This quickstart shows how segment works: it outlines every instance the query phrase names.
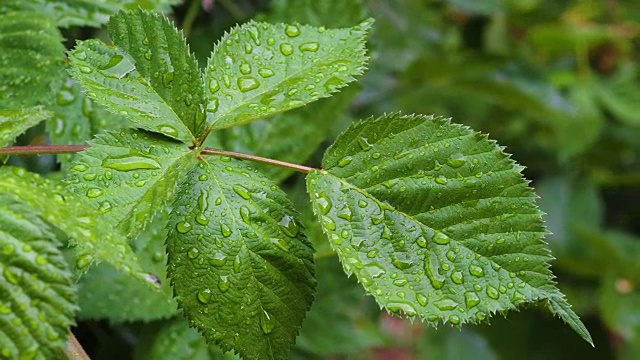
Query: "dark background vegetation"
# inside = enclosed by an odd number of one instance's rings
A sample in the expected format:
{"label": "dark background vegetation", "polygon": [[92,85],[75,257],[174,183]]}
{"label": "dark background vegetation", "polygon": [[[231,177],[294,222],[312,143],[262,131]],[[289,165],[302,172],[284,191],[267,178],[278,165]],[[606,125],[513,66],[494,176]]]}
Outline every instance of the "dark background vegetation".
{"label": "dark background vegetation", "polygon": [[[492,318],[489,325],[430,328],[386,315],[352,278],[348,280],[313,222],[307,222],[309,237],[316,243],[319,291],[291,357],[298,359],[640,359],[640,190],[640,74],[640,1],[634,0],[279,0],[191,0],[175,8],[171,18],[183,29],[193,50],[203,65],[219,37],[231,26],[251,19],[305,23],[335,27],[351,26],[370,16],[376,20],[369,44],[371,59],[368,73],[339,96],[325,100],[313,111],[299,112],[300,128],[260,133],[260,127],[227,131],[222,141],[224,147],[260,152],[259,140],[267,147],[283,144],[303,128],[322,129],[322,137],[308,141],[309,165],[318,166],[324,149],[353,120],[395,111],[443,115],[491,135],[526,168],[525,173],[536,189],[551,233],[547,239],[556,259],[552,264],[560,287],[593,334],[596,347],[592,348],[559,320],[534,307]],[[195,332],[164,320],[145,323],[115,323],[83,320],[74,331],[93,358],[186,359],[224,358],[222,354],[207,348]],[[305,218],[310,218],[302,175],[280,176]],[[107,39],[104,30],[71,28],[64,33],[68,39],[98,37]],[[44,156],[27,165],[32,168],[56,166]],[[340,111],[325,111],[333,101]]]}

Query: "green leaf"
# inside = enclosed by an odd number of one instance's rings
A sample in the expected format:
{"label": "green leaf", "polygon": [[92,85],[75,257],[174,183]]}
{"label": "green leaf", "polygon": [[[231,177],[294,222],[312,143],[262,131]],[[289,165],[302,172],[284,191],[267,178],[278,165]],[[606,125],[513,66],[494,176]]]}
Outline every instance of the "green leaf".
{"label": "green leaf", "polygon": [[[355,94],[351,87],[329,99],[323,99],[307,106],[284,113],[275,115],[268,119],[260,120],[241,126],[236,126],[213,134],[220,134],[220,140],[224,149],[245,153],[254,154],[287,162],[301,164],[307,161],[315,152],[320,144],[325,140],[336,123],[341,120]],[[264,164],[256,163],[255,166],[274,181],[279,182],[283,180],[292,173],[291,169]]]}
{"label": "green leaf", "polygon": [[533,193],[520,173],[521,168],[493,142],[463,126],[452,124],[447,119],[422,116],[402,116],[396,113],[357,123],[344,132],[327,151],[323,160],[324,171],[310,171],[307,182],[315,212],[348,274],[354,272],[367,291],[374,296],[380,305],[397,314],[404,313],[411,318],[418,317],[434,325],[441,321],[454,324],[477,323],[497,312],[515,308],[525,302],[539,302],[560,317],[586,340],[592,342],[588,332],[555,286],[548,262],[551,258],[543,240],[546,232]]}
{"label": "green leaf", "polygon": [[118,47],[130,55],[135,62],[137,70],[143,78],[147,79],[155,91],[177,115],[194,136],[199,137],[205,131],[205,117],[202,107],[204,100],[204,90],[200,70],[196,59],[190,52],[183,35],[175,27],[170,21],[160,14],[147,12],[138,9],[137,11],[121,12],[112,17],[108,27],[110,35]]}
{"label": "green leaf", "polygon": [[59,31],[49,18],[27,11],[12,11],[4,13],[0,12],[0,88],[2,92],[0,99],[0,108],[15,109],[34,106],[48,103],[52,95],[52,90],[58,88],[64,78],[63,62],[64,58],[64,47],[61,43],[63,39]]}
{"label": "green leaf", "polygon": [[7,359],[28,358],[55,358],[66,346],[67,335],[73,322],[76,298],[72,274],[58,247],[61,243],[50,226],[37,217],[29,207],[12,201],[6,196],[0,196],[0,271],[3,275],[0,280],[0,357]]}
{"label": "green leaf", "polygon": [[177,305],[173,297],[173,293],[166,276],[166,262],[167,258],[164,243],[167,233],[166,225],[168,220],[168,212],[162,212],[155,217],[149,227],[144,231],[133,241],[132,246],[143,268],[150,273],[156,283],[160,283],[160,289],[141,286],[138,281],[106,264],[101,264],[91,269],[80,281],[78,294],[81,311],[79,317],[83,319],[107,319],[113,322],[147,321],[171,317],[177,313]]}
{"label": "green leaf", "polygon": [[141,337],[140,342],[136,349],[135,355],[135,359],[146,360],[194,360],[198,359],[205,360],[235,360],[240,358],[230,353],[222,354],[221,351],[210,345],[208,346],[204,340],[194,329],[190,328],[185,320],[181,319],[176,319],[169,322],[165,322],[158,330],[158,324],[152,324],[144,328]]}
{"label": "green leaf", "polygon": [[185,144],[173,141],[159,135],[135,130],[124,130],[119,132],[105,132],[90,142],[90,148],[80,153],[80,158],[72,167],[67,179],[70,189],[80,196],[86,197],[88,203],[101,214],[101,221],[111,224],[129,238],[133,238],[144,229],[155,213],[164,210],[168,201],[173,198],[177,183],[187,170],[195,164],[197,153],[189,150]]}
{"label": "green leaf", "polygon": [[[105,130],[116,130],[127,126],[128,122],[126,118],[109,112],[86,96],[83,92],[78,82],[69,78],[61,88],[56,95],[56,101],[52,108],[54,114],[46,123],[52,145],[77,145],[85,143],[95,135]],[[62,170],[66,172],[74,161],[78,158],[79,154],[58,154],[57,157],[62,166]]]}
{"label": "green leaf", "polygon": [[350,29],[327,29],[295,24],[273,24],[250,22],[235,28],[225,35],[215,47],[208,63],[205,74],[205,89],[208,102],[206,109],[208,122],[214,130],[250,122],[268,115],[298,107],[332,94],[362,73],[367,59],[364,44],[366,33],[372,22],[366,21]]}
{"label": "green leaf", "polygon": [[85,272],[94,260],[101,260],[109,263],[119,270],[138,278],[148,283],[147,274],[143,273],[139,265],[136,257],[124,238],[108,223],[98,222],[95,217],[95,211],[90,211],[88,205],[68,191],[59,183],[39,176],[17,167],[0,167],[0,192],[5,194],[29,206],[31,210],[67,234],[71,239],[71,244],[75,246],[75,250],[78,255],[76,261],[76,269]]}
{"label": "green leaf", "polygon": [[[158,132],[186,143],[192,143],[194,139],[189,130],[170,106],[158,93],[150,79],[143,76],[137,71],[135,60],[119,48],[110,47],[98,40],[86,40],[78,43],[74,50],[70,54],[71,65],[70,74],[87,89],[87,95],[114,113],[127,117],[135,126],[151,131]],[[167,84],[174,80],[167,74],[159,74]]]}
{"label": "green leaf", "polygon": [[4,4],[10,9],[24,9],[49,15],[57,22],[57,26],[63,27],[78,26],[92,26],[97,27],[107,22],[112,15],[124,8],[136,8],[139,6],[148,10],[168,11],[171,5],[177,4],[181,0],[57,0],[53,1],[49,0],[32,0],[28,1],[16,0],[8,0],[8,4]]}
{"label": "green leaf", "polygon": [[238,160],[222,157],[201,163],[188,174],[180,185],[181,190],[175,200],[169,224],[169,235],[167,240],[168,260],[168,273],[179,305],[191,325],[199,330],[208,341],[215,341],[225,352],[232,349],[245,358],[259,358],[278,359],[287,358],[303,319],[313,300],[315,285],[312,248],[303,233],[290,203],[285,194],[252,167]]}
{"label": "green leaf", "polygon": [[0,109],[0,147],[11,144],[18,136],[28,129],[36,125],[50,116],[50,113],[46,111],[41,107],[36,107],[20,110],[4,110]]}

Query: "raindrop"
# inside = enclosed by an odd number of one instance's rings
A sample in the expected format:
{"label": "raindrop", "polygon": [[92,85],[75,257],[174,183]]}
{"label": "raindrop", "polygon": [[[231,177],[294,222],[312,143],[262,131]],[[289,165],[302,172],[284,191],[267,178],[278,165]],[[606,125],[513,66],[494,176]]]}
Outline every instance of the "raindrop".
{"label": "raindrop", "polygon": [[207,288],[200,290],[197,294],[197,298],[202,304],[206,304],[210,302],[212,295],[212,291],[208,288]]}
{"label": "raindrop", "polygon": [[383,266],[376,262],[372,262],[364,266],[363,271],[366,271],[369,275],[370,276],[374,278],[378,278],[385,274],[386,272],[385,268]]}
{"label": "raindrop", "polygon": [[112,210],[112,206],[110,202],[108,201],[102,201],[104,202],[100,203],[99,210],[98,208],[99,213],[104,214]]}
{"label": "raindrop", "polygon": [[439,274],[438,269],[439,265],[438,261],[434,255],[427,253],[425,256],[424,269],[426,274],[430,281],[430,282],[434,289],[439,290],[444,286],[445,278],[444,276]]}
{"label": "raindrop", "polygon": [[416,241],[416,242],[419,246],[423,248],[427,248],[427,241],[424,236],[420,236]]}
{"label": "raindrop", "polygon": [[428,304],[428,300],[427,296],[421,293],[416,293],[416,299],[418,303],[422,306],[426,306]]}
{"label": "raindrop", "polygon": [[359,139],[358,137],[358,143],[360,147],[363,151],[367,151],[371,149],[373,146],[373,145],[369,143],[368,139],[364,137],[360,137]]}
{"label": "raindrop", "polygon": [[366,255],[368,258],[374,258],[378,255],[379,251],[380,250],[376,248],[374,249],[369,251]]}
{"label": "raindrop", "polygon": [[220,223],[220,228],[221,232],[224,237],[228,237],[231,236],[232,232],[232,231],[226,224],[222,223]]}
{"label": "raindrop", "polygon": [[152,56],[152,54],[151,50],[147,50],[144,55],[145,59],[150,60],[151,60]]}
{"label": "raindrop", "polygon": [[[296,237],[299,231],[299,227],[296,222],[294,217],[289,215],[284,215],[283,217],[278,224],[281,229],[286,235],[290,237]],[[334,223],[334,227],[335,229],[335,225]]]}
{"label": "raindrop", "polygon": [[78,66],[79,71],[85,74],[89,74],[93,72],[93,70],[92,68],[87,66],[82,66]]}
{"label": "raindrop", "polygon": [[391,264],[400,270],[405,270],[413,266],[413,264],[410,260],[400,259],[394,254],[392,256],[393,259]]}
{"label": "raindrop", "polygon": [[369,205],[367,201],[362,199],[358,201],[358,206],[361,208],[365,208]]}
{"label": "raindrop", "polygon": [[240,215],[244,222],[248,224],[251,222],[250,211],[248,207],[243,205],[243,206],[240,207]]}
{"label": "raindrop", "polygon": [[290,37],[296,37],[300,35],[300,30],[298,26],[289,24],[285,26],[285,34]]}
{"label": "raindrop", "polygon": [[446,185],[447,183],[447,178],[445,176],[441,175],[437,177],[436,177],[434,181],[438,184],[442,185]]}
{"label": "raindrop", "polygon": [[100,196],[103,194],[103,190],[96,188],[92,188],[87,190],[86,195],[89,198],[95,198]]}
{"label": "raindrop", "polygon": [[330,77],[324,84],[324,86],[327,91],[332,92],[336,91],[345,84],[344,83],[340,78],[336,77]]}
{"label": "raindrop", "polygon": [[470,309],[476,306],[480,303],[480,299],[476,293],[470,291],[465,293],[465,302],[467,309]]}
{"label": "raindrop", "polygon": [[212,97],[208,103],[207,102],[206,112],[214,113],[218,111],[219,103],[219,102],[218,98],[214,97],[213,98]]}
{"label": "raindrop", "polygon": [[474,264],[470,265],[469,270],[470,274],[471,274],[477,277],[483,277],[484,275],[484,269],[481,267],[477,265],[472,265]]}
{"label": "raindrop", "polygon": [[393,283],[396,286],[401,287],[407,284],[408,282],[408,280],[406,279],[396,279],[398,280],[394,280]]}
{"label": "raindrop", "polygon": [[135,70],[135,65],[131,62],[127,60],[125,62],[124,56],[118,54],[113,56],[106,65],[100,68],[105,75],[116,78],[121,79],[134,70]]}
{"label": "raindrop", "polygon": [[351,221],[352,217],[352,213],[349,207],[347,206],[346,206],[338,213],[338,217],[345,220],[350,221]]}
{"label": "raindrop", "polygon": [[260,326],[264,334],[268,334],[272,332],[275,326],[275,318],[270,314],[267,311],[263,310],[260,316]]}
{"label": "raindrop", "polygon": [[251,198],[251,194],[250,194],[249,190],[244,187],[240,185],[234,185],[233,188],[234,192],[235,192],[243,198],[243,199],[248,200]]}
{"label": "raindrop", "polygon": [[71,170],[82,172],[86,171],[89,167],[87,165],[83,164],[77,164],[73,166],[72,165]]}
{"label": "raindrop", "polygon": [[460,317],[456,315],[453,315],[449,317],[449,322],[454,325],[459,325],[461,321]]}
{"label": "raindrop", "polygon": [[3,273],[5,278],[9,283],[14,284],[18,284],[19,280],[18,281],[18,277],[9,267],[5,267]]}
{"label": "raindrop", "polygon": [[288,56],[292,54],[293,54],[294,49],[292,45],[287,43],[284,43],[280,45],[280,51],[283,55]]}
{"label": "raindrop", "polygon": [[325,192],[323,192],[317,197],[316,201],[321,210],[324,215],[328,214],[332,207],[332,203],[331,199],[327,196]]}
{"label": "raindrop", "polygon": [[258,70],[258,74],[262,77],[265,78],[269,78],[275,75],[275,73],[273,70],[266,68],[261,68]]}
{"label": "raindrop", "polygon": [[270,242],[280,249],[286,252],[289,252],[289,245],[284,239],[280,238],[270,238]]}
{"label": "raindrop", "polygon": [[188,250],[187,254],[190,259],[194,259],[198,257],[199,255],[199,251],[197,248],[193,247]]}
{"label": "raindrop", "polygon": [[350,156],[346,156],[340,160],[338,164],[339,167],[343,167],[349,164],[353,161],[353,158]]}
{"label": "raindrop", "polygon": [[487,287],[486,292],[489,297],[496,300],[498,299],[500,295],[497,289],[491,285],[487,285]]}
{"label": "raindrop", "polygon": [[229,290],[230,286],[230,282],[228,278],[228,276],[220,276],[218,282],[218,287],[221,292],[225,292]]}
{"label": "raindrop", "polygon": [[209,90],[211,94],[215,94],[220,88],[219,82],[215,79],[211,79],[211,80],[209,83]]}
{"label": "raindrop", "polygon": [[441,245],[445,245],[449,243],[451,239],[445,234],[441,232],[437,231],[436,231],[432,239],[434,243]]}
{"label": "raindrop", "polygon": [[261,85],[260,84],[256,78],[249,76],[242,76],[237,79],[237,84],[240,89],[241,92],[247,92],[255,89],[259,87]]}
{"label": "raindrop", "polygon": [[197,223],[198,223],[204,226],[208,225],[209,221],[208,217],[205,216],[204,213],[198,213],[195,218]]}
{"label": "raindrop", "polygon": [[240,66],[239,68],[241,73],[245,75],[250,74],[252,70],[251,67],[251,65],[249,63],[243,62]]}
{"label": "raindrop", "polygon": [[447,298],[443,298],[433,303],[438,309],[442,311],[453,310],[457,308],[458,304],[454,300]]}
{"label": "raindrop", "polygon": [[240,255],[237,255],[234,259],[233,268],[235,273],[239,273],[241,269],[241,260]]}
{"label": "raindrop", "polygon": [[309,42],[299,45],[299,49],[304,52],[317,52],[319,48],[319,43],[315,42]]}
{"label": "raindrop", "polygon": [[447,162],[448,165],[453,168],[458,168],[463,166],[466,162],[466,158],[463,154],[459,153],[458,153],[451,155]]}
{"label": "raindrop", "polygon": [[462,284],[464,281],[462,272],[458,271],[456,271],[452,273],[451,276],[452,281],[456,284]]}
{"label": "raindrop", "polygon": [[394,301],[389,303],[385,306],[389,311],[395,314],[400,315],[404,312],[407,316],[412,317],[416,316],[417,312],[411,303],[407,302],[399,301]]}
{"label": "raindrop", "polygon": [[324,215],[320,218],[322,218],[322,223],[323,227],[330,231],[334,231],[336,228],[336,224],[334,220],[330,217]]}
{"label": "raindrop", "polygon": [[86,60],[87,56],[86,52],[82,50],[75,50],[73,53],[74,57],[80,60]]}
{"label": "raindrop", "polygon": [[182,221],[178,223],[177,222],[176,229],[178,232],[183,234],[188,232],[192,229],[192,225],[188,222],[184,221]]}
{"label": "raindrop", "polygon": [[220,267],[224,266],[227,262],[227,257],[221,253],[217,253],[213,258],[209,260],[209,263],[213,266]]}
{"label": "raindrop", "polygon": [[121,171],[129,171],[145,169],[160,169],[161,167],[159,163],[152,159],[146,157],[133,155],[127,155],[123,156],[119,156],[109,157],[105,159],[102,163],[103,167],[109,168]]}

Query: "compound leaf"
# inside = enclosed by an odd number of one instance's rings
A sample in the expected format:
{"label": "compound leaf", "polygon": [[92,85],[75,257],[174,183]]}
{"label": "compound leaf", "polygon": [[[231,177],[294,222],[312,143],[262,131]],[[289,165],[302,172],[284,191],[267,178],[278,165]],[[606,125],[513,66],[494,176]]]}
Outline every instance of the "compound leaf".
{"label": "compound leaf", "polygon": [[63,62],[64,58],[64,47],[62,43],[63,38],[59,31],[51,21],[45,16],[26,11],[11,11],[4,13],[0,10],[0,87],[1,91],[0,102],[0,108],[16,109],[48,103],[54,89],[59,87],[64,78]]}
{"label": "compound leaf", "polygon": [[11,144],[15,139],[18,136],[28,129],[36,125],[51,115],[41,107],[35,107],[21,110],[0,110],[0,147]]}
{"label": "compound leaf", "polygon": [[89,143],[90,147],[81,153],[79,159],[71,168],[67,180],[70,189],[80,196],[86,197],[88,203],[101,214],[101,221],[109,223],[131,239],[144,229],[155,213],[163,210],[169,200],[173,198],[176,185],[187,169],[195,164],[196,152],[190,151],[186,145],[152,133],[148,133],[137,130],[123,130],[119,132],[106,132],[97,136]]}
{"label": "compound leaf", "polygon": [[214,49],[205,72],[205,88],[207,99],[207,122],[217,129],[250,122],[274,113],[289,110],[330,95],[362,73],[367,59],[365,52],[364,39],[372,21],[366,21],[352,28],[342,29],[327,29],[295,24],[282,24],[274,25],[252,21],[233,29],[221,39]]}
{"label": "compound leaf", "polygon": [[199,330],[208,341],[215,341],[224,351],[233,350],[246,358],[282,359],[289,357],[289,349],[293,344],[306,312],[310,307],[315,289],[313,250],[302,231],[291,205],[285,194],[253,168],[238,160],[222,157],[202,162],[187,175],[180,186],[181,190],[175,200],[169,224],[169,235],[167,240],[168,260],[168,273],[179,305],[191,325]]}
{"label": "compound leaf", "polygon": [[136,69],[142,77],[148,80],[155,91],[172,109],[194,136],[198,137],[204,132],[205,118],[202,106],[204,102],[204,90],[200,70],[194,55],[190,53],[184,37],[167,18],[160,14],[147,12],[139,10],[133,11],[121,12],[112,17],[108,25],[109,33],[117,46],[129,54],[135,61]]}
{"label": "compound leaf", "polygon": [[307,184],[314,210],[348,274],[354,273],[365,288],[383,306],[393,313],[422,318],[435,326],[440,321],[458,324],[479,322],[499,311],[505,311],[527,302],[541,302],[553,313],[561,318],[586,340],[592,342],[590,335],[555,285],[548,261],[552,258],[543,240],[546,231],[535,201],[535,195],[520,172],[521,168],[493,142],[481,134],[442,118],[391,114],[355,124],[345,131],[327,151],[323,159],[324,170],[310,172]]}
{"label": "compound leaf", "polygon": [[177,305],[173,297],[172,290],[166,277],[166,262],[167,258],[164,243],[167,233],[166,226],[168,219],[168,212],[164,211],[157,214],[150,225],[132,242],[132,246],[143,268],[150,273],[154,281],[159,284],[160,290],[140,285],[138,281],[118,271],[108,264],[99,264],[82,277],[79,283],[78,294],[78,302],[81,309],[79,317],[83,319],[107,319],[111,322],[148,321],[171,317],[177,313]]}
{"label": "compound leaf", "polygon": [[[191,144],[194,140],[193,136],[170,105],[159,95],[152,81],[138,72],[135,59],[119,48],[109,46],[98,40],[89,40],[79,42],[70,54],[71,65],[70,74],[87,89],[87,95],[114,113],[126,116],[135,126],[151,131],[161,133],[172,138]],[[161,75],[158,71],[157,76],[163,76],[163,81],[169,82],[174,80],[166,73]]]}
{"label": "compound leaf", "polygon": [[0,264],[0,306],[0,357],[8,359],[13,358],[55,358],[64,349],[70,325],[73,324],[76,297],[72,273],[58,248],[61,244],[51,226],[39,219],[28,206],[12,201],[6,196],[0,196]]}
{"label": "compound leaf", "polygon": [[66,190],[62,184],[43,178],[18,167],[0,167],[0,193],[8,195],[14,199],[29,206],[31,210],[67,234],[75,248],[77,255],[76,266],[77,270],[86,271],[94,260],[101,260],[109,263],[119,270],[132,276],[148,282],[147,274],[143,273],[136,257],[125,239],[108,223],[98,222],[95,217],[95,212],[90,210],[89,205]]}

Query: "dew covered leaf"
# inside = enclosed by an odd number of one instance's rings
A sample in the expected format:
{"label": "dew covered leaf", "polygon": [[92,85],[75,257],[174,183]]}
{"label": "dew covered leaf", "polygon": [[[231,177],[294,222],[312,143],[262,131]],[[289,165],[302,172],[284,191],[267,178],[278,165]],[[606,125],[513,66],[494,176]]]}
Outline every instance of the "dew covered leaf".
{"label": "dew covered leaf", "polygon": [[321,98],[330,96],[363,72],[367,60],[364,43],[366,34],[371,25],[371,21],[366,21],[352,28],[340,29],[328,29],[296,24],[280,24],[274,25],[252,21],[233,29],[221,39],[214,49],[205,71],[205,81],[207,122],[215,129],[224,128],[253,121],[271,114],[296,108]]}
{"label": "dew covered leaf", "polygon": [[[55,102],[51,108],[53,115],[45,122],[52,145],[77,145],[84,144],[95,135],[105,130],[115,130],[128,126],[128,120],[122,116],[109,112],[84,94],[81,87],[77,81],[68,78],[57,93]],[[78,154],[57,154],[57,158],[61,165],[63,171],[67,171],[74,161],[78,158]]]}
{"label": "dew covered leaf", "polygon": [[122,49],[132,57],[136,65],[136,69],[143,78],[147,79],[155,91],[171,108],[195,137],[199,137],[204,131],[205,123],[205,117],[202,107],[204,100],[204,90],[200,70],[194,55],[190,53],[184,37],[167,18],[160,14],[147,12],[139,9],[135,11],[121,12],[112,17],[108,26],[110,36],[118,47]]}
{"label": "dew covered leaf", "polygon": [[548,263],[552,258],[543,241],[546,231],[531,188],[522,176],[520,167],[492,141],[483,135],[439,117],[405,116],[396,113],[357,123],[344,132],[327,151],[323,159],[324,171],[312,171],[308,176],[307,184],[315,212],[348,274],[354,273],[369,293],[390,312],[423,319],[435,326],[440,322],[448,322],[455,325],[480,322],[493,314],[531,302],[542,304],[572,327],[578,334],[591,343],[591,337],[556,286]]}
{"label": "dew covered leaf", "polygon": [[291,204],[284,193],[259,172],[239,160],[215,157],[201,163],[185,176],[173,205],[167,242],[168,260],[168,273],[179,305],[190,324],[201,332],[208,341],[217,343],[224,351],[233,350],[245,358],[261,358],[276,359],[287,358],[306,313],[311,305],[316,285],[313,262],[313,249],[303,233]]}
{"label": "dew covered leaf", "polygon": [[66,180],[70,189],[79,196],[85,197],[90,206],[100,214],[100,221],[110,223],[130,240],[145,228],[156,212],[162,211],[173,197],[177,183],[188,169],[195,164],[197,153],[188,149],[187,145],[156,134],[130,129],[117,132],[105,132],[89,142],[90,148],[80,153],[79,159],[71,168]]}
{"label": "dew covered leaf", "polygon": [[0,11],[0,90],[0,108],[9,109],[16,109],[38,105],[47,104],[52,95],[54,89],[59,87],[64,78],[64,47],[62,43],[63,37],[55,26],[46,16],[35,14],[29,11]]}
{"label": "dew covered leaf", "polygon": [[141,265],[149,274],[149,280],[159,284],[159,289],[141,286],[137,280],[118,271],[108,264],[100,264],[87,272],[79,282],[78,291],[78,303],[80,307],[79,318],[96,320],[101,319],[107,319],[112,322],[148,321],[172,317],[177,311],[177,305],[173,297],[172,290],[166,276],[166,262],[167,258],[164,243],[167,233],[166,226],[168,219],[168,212],[164,211],[157,214],[150,225],[140,234],[136,238],[131,245],[139,259]]}
{"label": "dew covered leaf", "polygon": [[16,167],[0,167],[0,193],[5,194],[22,203],[28,205],[33,212],[61,230],[70,237],[70,244],[74,246],[77,255],[76,269],[82,272],[86,271],[94,260],[108,262],[117,269],[148,283],[147,275],[142,270],[135,255],[125,239],[108,223],[98,222],[95,217],[95,211],[91,211],[90,206],[65,188],[61,183],[43,178],[38,175]]}
{"label": "dew covered leaf", "polygon": [[7,359],[30,358],[53,358],[65,348],[70,325],[74,323],[74,317],[76,297],[72,273],[58,248],[62,244],[59,239],[60,233],[43,221],[27,206],[11,199],[7,196],[0,195],[0,275],[0,357]]}
{"label": "dew covered leaf", "polygon": [[[163,134],[172,138],[191,144],[194,139],[190,131],[180,119],[178,115],[161,96],[151,80],[143,75],[136,69],[136,60],[120,48],[109,46],[98,40],[94,40],[80,41],[70,53],[71,75],[83,85],[89,97],[95,100],[113,113],[127,117],[130,121],[132,126]],[[164,79],[169,83],[169,78]]]}
{"label": "dew covered leaf", "polygon": [[28,129],[36,125],[50,116],[50,113],[46,111],[41,107],[36,107],[19,110],[4,110],[0,109],[0,147],[9,145],[21,134]]}

